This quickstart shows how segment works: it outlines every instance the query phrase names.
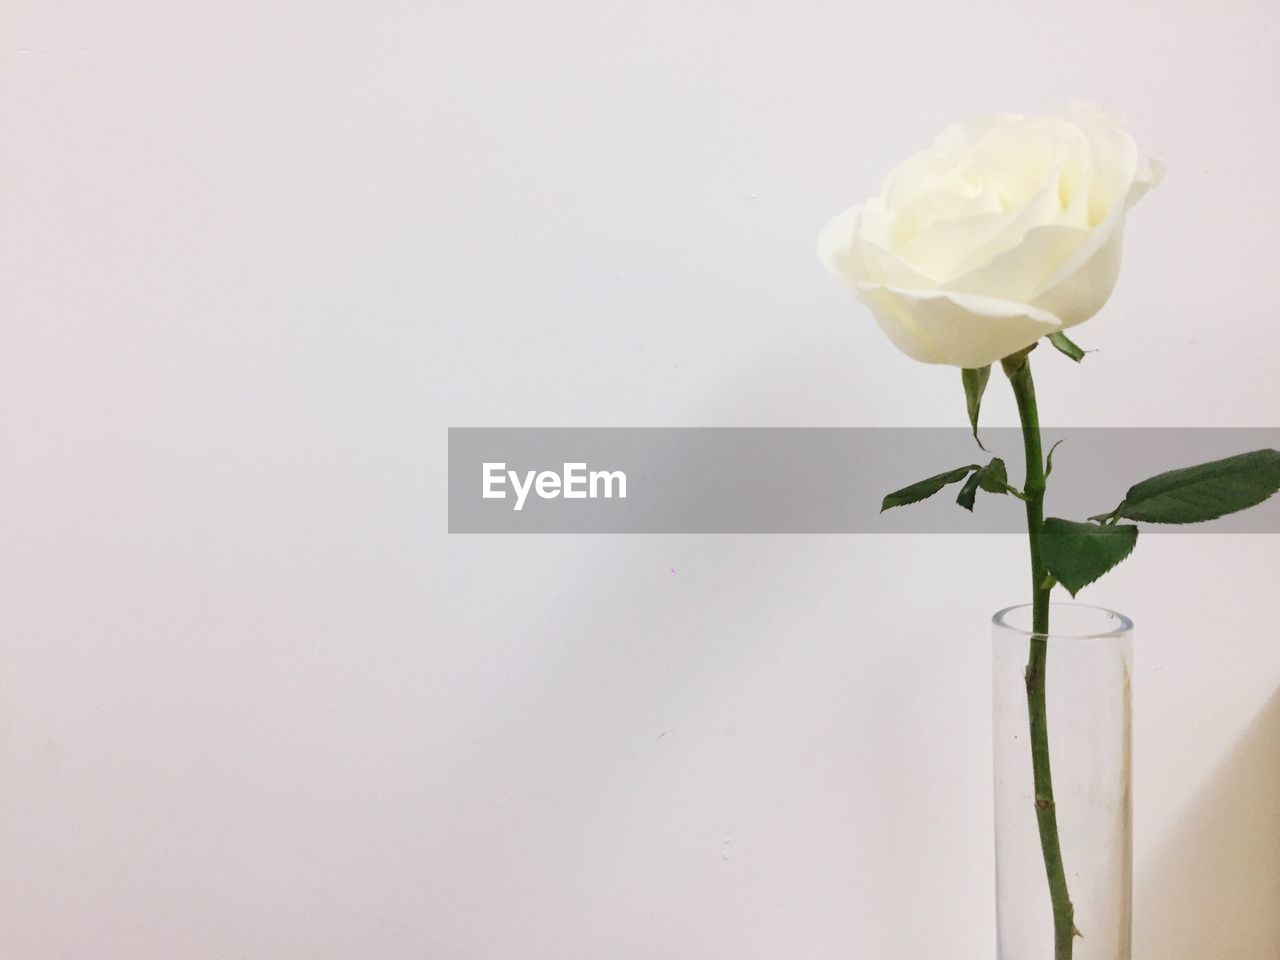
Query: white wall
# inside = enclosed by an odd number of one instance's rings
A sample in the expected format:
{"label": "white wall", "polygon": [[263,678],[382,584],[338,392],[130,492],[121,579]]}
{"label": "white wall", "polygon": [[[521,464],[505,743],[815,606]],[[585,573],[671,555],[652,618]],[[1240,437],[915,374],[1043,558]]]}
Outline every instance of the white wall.
{"label": "white wall", "polygon": [[[899,356],[812,255],[817,228],[946,123],[992,109],[1050,110],[1070,98],[1106,101],[1171,172],[1130,218],[1125,271],[1113,302],[1077,339],[1101,350],[1080,368],[1046,357],[1038,374],[1045,420],[1060,425],[1277,425],[1277,254],[1280,7],[1261,2],[956,3],[825,3],[11,4],[0,39],[0,306],[0,954],[6,959],[375,958],[446,960],[993,958],[987,616],[1022,595],[1024,545],[1015,537],[447,537],[444,433],[449,425],[961,425],[955,374]],[[1280,537],[1149,537],[1130,561],[1083,596],[1137,620],[1137,955],[1162,960],[1274,960],[1280,932],[1280,621],[1275,589]],[[994,389],[989,422],[1013,424],[1012,402]]]}

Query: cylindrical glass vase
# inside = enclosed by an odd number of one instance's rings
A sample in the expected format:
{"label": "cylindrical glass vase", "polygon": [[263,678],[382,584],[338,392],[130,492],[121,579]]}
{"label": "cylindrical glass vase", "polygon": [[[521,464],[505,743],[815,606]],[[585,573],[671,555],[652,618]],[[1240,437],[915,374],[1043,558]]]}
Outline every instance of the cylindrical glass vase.
{"label": "cylindrical glass vase", "polygon": [[[1132,623],[1123,615],[1101,608],[1071,603],[1051,604],[1044,678],[1049,750],[1057,827],[1067,884],[1079,936],[1074,939],[1072,960],[1130,960],[1132,847],[1131,804],[1131,719]],[[1029,605],[1006,608],[993,617],[993,707],[998,959],[1003,960],[1050,960],[1055,956],[1053,913],[1037,817],[1025,674],[1032,636],[1032,609]]]}

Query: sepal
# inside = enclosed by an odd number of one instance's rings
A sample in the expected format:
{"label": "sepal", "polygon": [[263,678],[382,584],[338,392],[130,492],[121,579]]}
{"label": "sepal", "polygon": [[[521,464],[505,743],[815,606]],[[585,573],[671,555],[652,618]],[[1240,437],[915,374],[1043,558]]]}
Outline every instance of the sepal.
{"label": "sepal", "polygon": [[962,368],[961,373],[966,399],[966,407],[974,438],[980,448],[986,450],[978,435],[978,424],[981,401],[991,374],[991,364],[983,367],[975,368]]}
{"label": "sepal", "polygon": [[1081,361],[1087,352],[1076,344],[1062,331],[1056,331],[1048,336],[1050,343],[1059,351],[1077,363]]}

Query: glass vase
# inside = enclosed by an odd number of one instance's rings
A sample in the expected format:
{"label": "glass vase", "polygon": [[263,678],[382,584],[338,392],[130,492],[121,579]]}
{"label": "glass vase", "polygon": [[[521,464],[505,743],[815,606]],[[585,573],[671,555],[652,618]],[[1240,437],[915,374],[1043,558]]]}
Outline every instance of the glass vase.
{"label": "glass vase", "polygon": [[[1131,960],[1132,817],[1131,810],[1131,719],[1132,623],[1123,615],[1101,608],[1071,603],[1053,603],[1050,608],[1045,679],[1049,753],[1058,836],[1078,936],[1073,941],[1072,960]],[[1053,913],[1037,816],[1025,675],[1032,635],[1032,609],[1029,605],[1005,608],[993,617],[993,708],[997,939],[999,960],[1052,960],[1055,956]]]}

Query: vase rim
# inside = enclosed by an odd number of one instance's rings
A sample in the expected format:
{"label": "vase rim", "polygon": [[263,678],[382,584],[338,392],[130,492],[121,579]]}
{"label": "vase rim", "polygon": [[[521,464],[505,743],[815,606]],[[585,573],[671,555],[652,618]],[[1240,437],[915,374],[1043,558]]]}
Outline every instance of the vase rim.
{"label": "vase rim", "polygon": [[[1133,622],[1124,614],[1101,606],[1071,602],[1050,602],[1050,609],[1066,609],[1094,611],[1114,620],[1110,628],[1104,630],[1080,632],[1062,632],[1051,627],[1048,634],[1049,639],[1084,640],[1117,638],[1133,633]],[[1007,630],[1029,637],[1035,632],[1015,625],[1008,621],[1010,616],[1016,612],[1029,611],[1033,605],[1024,603],[1005,607],[994,614],[992,620],[993,624]]]}

